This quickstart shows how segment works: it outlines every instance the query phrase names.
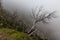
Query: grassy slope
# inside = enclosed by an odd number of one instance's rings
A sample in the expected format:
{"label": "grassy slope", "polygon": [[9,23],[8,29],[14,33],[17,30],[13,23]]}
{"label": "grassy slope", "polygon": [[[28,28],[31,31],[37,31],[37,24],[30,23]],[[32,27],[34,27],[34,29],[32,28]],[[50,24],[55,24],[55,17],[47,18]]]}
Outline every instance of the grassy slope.
{"label": "grassy slope", "polygon": [[[20,21],[20,20],[15,24],[16,21],[12,19],[15,18],[13,16],[9,14],[10,13],[3,9],[2,8],[1,6],[0,9],[1,7],[0,12],[0,40],[44,40],[42,39],[41,38],[36,36],[32,37],[28,36],[28,34],[23,32],[23,27],[25,27],[25,24]],[[16,27],[18,26],[18,28],[17,28],[18,30],[16,32]],[[18,24],[21,23],[23,25],[19,25],[19,27]],[[12,29],[13,27],[14,29],[13,31]],[[10,27],[11,29],[9,29]],[[8,13],[8,14],[7,15],[7,13]],[[15,15],[14,14],[14,16],[15,16]],[[18,32],[19,31],[21,32]]]}
{"label": "grassy slope", "polygon": [[28,34],[21,32],[16,31],[11,29],[4,28],[0,28],[0,40],[2,36],[3,40],[4,38],[7,39],[8,38],[16,40],[34,40],[32,38],[28,36]]}

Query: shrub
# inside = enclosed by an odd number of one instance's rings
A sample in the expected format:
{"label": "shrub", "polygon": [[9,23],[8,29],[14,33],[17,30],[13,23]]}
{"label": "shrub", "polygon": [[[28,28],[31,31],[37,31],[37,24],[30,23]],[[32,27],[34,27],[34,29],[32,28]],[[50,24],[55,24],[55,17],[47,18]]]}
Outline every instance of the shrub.
{"label": "shrub", "polygon": [[[2,40],[5,36],[7,40],[9,38],[16,40],[37,40],[31,36],[28,36],[28,34],[23,32],[19,32],[12,29],[4,28],[0,28],[0,36],[2,37]],[[1,35],[2,35],[3,36],[1,36]]]}

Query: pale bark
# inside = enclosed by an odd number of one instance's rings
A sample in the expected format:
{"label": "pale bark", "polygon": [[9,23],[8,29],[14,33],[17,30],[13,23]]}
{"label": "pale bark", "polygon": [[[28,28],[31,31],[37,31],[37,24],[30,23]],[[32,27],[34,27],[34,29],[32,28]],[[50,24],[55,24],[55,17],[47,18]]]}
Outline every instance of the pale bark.
{"label": "pale bark", "polygon": [[[54,12],[55,13],[55,11],[52,12],[50,14],[49,12],[45,11],[46,12],[41,14],[41,15],[39,15],[41,11],[44,11],[42,10],[42,7],[39,8],[37,14],[35,13],[38,10],[35,8],[35,10],[32,10],[33,18],[35,19],[33,20],[33,24],[30,30],[27,32],[30,33],[29,35],[32,35],[33,33],[37,31],[35,30],[33,32],[30,31],[33,30],[36,26],[37,23],[42,21],[43,23],[48,23],[47,20],[50,20],[51,18],[55,18]],[[48,19],[46,20],[46,19]],[[30,32],[31,32],[31,33]]]}

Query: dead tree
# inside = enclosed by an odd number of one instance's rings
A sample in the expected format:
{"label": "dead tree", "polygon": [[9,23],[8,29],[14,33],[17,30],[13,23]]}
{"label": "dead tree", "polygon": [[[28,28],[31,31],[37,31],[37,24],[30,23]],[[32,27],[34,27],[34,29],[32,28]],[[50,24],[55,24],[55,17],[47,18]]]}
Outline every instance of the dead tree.
{"label": "dead tree", "polygon": [[[44,13],[41,13],[44,10],[42,9],[43,7],[40,7],[39,9],[35,8],[35,10],[32,10],[33,18],[34,18],[33,24],[30,30],[30,31],[27,32],[29,33],[29,36],[36,32],[38,29],[36,28],[35,30],[34,28],[35,28],[37,23],[42,22],[42,23],[46,23],[46,24],[49,23],[49,20],[56,17],[55,14],[54,14],[56,11],[53,11],[53,12],[48,12],[48,11],[45,11]],[[38,11],[37,11],[38,10]],[[36,12],[37,12],[37,13]],[[41,14],[40,13],[41,13]],[[34,30],[33,30],[34,29]]]}

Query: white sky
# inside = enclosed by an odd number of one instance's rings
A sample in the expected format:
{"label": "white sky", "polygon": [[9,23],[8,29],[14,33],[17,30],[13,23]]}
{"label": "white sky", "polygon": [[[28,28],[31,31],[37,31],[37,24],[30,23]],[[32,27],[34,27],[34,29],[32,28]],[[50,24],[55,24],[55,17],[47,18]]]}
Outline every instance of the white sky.
{"label": "white sky", "polygon": [[[4,0],[4,4],[7,4],[4,6],[8,5],[6,6],[14,7],[23,7],[27,8],[26,7],[28,8],[31,7],[29,8],[39,6],[43,5],[46,9],[51,10],[55,10],[60,11],[60,0]],[[11,6],[11,5],[12,5],[13,6]]]}

